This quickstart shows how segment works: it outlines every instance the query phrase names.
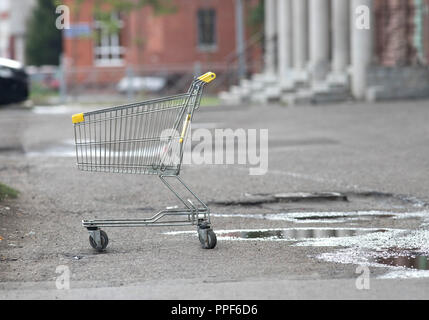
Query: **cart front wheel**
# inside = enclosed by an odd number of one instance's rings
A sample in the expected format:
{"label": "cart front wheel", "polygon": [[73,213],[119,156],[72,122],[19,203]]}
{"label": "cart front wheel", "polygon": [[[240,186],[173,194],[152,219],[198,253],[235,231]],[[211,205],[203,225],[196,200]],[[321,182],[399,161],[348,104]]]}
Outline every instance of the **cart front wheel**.
{"label": "cart front wheel", "polygon": [[104,250],[107,246],[109,241],[108,237],[105,231],[101,230],[99,230],[100,234],[100,244],[98,247],[96,240],[94,239],[92,234],[90,234],[89,238],[90,246],[100,252]]}
{"label": "cart front wheel", "polygon": [[206,228],[208,229],[200,229],[198,230],[199,240],[202,246],[202,248],[207,249],[212,249],[216,247],[217,241],[216,235],[212,229],[210,228]]}

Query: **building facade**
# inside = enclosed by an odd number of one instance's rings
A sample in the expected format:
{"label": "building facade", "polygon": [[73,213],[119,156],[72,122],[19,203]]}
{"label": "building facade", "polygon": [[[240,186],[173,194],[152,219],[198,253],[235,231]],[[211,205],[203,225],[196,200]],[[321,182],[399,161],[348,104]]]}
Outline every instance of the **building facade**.
{"label": "building facade", "polygon": [[[245,16],[248,6],[258,1],[216,0],[173,0],[175,11],[171,13],[156,15],[151,7],[147,6],[126,14],[112,12],[112,19],[116,19],[119,30],[113,33],[106,31],[102,23],[95,18],[93,0],[84,1],[78,11],[73,9],[77,1],[67,0],[63,3],[70,7],[71,14],[70,29],[63,31],[64,55],[68,70],[74,70],[78,73],[75,77],[75,81],[81,82],[94,81],[98,82],[103,81],[109,82],[116,81],[125,74],[127,69],[132,68],[134,74],[142,73],[146,74],[162,74],[169,73],[182,74],[210,70],[221,73],[232,68],[236,68],[236,59],[231,59],[237,53],[237,29],[236,22],[237,10],[242,10]],[[96,73],[105,75],[92,80],[87,77]],[[254,55],[261,57],[260,48],[255,48]],[[244,8],[237,7],[237,2],[244,3]],[[244,39],[251,36],[244,30]]]}
{"label": "building facade", "polygon": [[429,72],[428,68],[429,46],[429,0],[265,0],[265,39],[264,72],[244,80],[220,96],[226,101],[233,102],[254,101],[258,102],[279,101],[291,104],[303,102],[314,103],[341,101],[351,99],[370,100],[429,97]]}

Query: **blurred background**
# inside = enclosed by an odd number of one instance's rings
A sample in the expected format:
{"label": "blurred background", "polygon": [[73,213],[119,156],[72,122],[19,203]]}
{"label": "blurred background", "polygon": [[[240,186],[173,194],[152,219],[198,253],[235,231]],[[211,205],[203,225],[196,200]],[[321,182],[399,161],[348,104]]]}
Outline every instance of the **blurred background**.
{"label": "blurred background", "polygon": [[[209,89],[209,95],[203,103],[216,104],[259,103],[278,102],[288,104],[332,102],[354,100],[378,100],[412,98],[423,98],[429,96],[429,0],[150,0],[85,0],[0,0],[0,57],[20,62],[13,69],[17,79],[12,90],[3,83],[3,103],[21,100],[28,96],[34,104],[44,104],[128,101],[181,92],[186,90],[192,78],[209,70],[218,73],[218,79]],[[3,59],[0,80],[10,79],[11,62]],[[27,80],[17,71],[21,67],[28,76],[29,89],[22,88]]]}
{"label": "blurred background", "polygon": [[[429,170],[429,0],[4,0],[0,1],[0,299],[10,284],[29,297],[43,298],[43,289],[52,292],[58,264],[72,266],[72,293],[79,297],[95,286],[94,296],[114,298],[112,291],[98,289],[151,281],[139,289],[128,290],[140,298],[159,296],[220,299],[233,298],[331,297],[386,298],[428,297],[429,277],[429,181],[426,174]],[[150,228],[133,232],[109,231],[112,249],[108,254],[94,255],[86,241],[88,235],[79,222],[85,218],[144,216],[175,201],[153,183],[136,175],[92,175],[76,171],[75,131],[71,121],[73,114],[187,91],[194,76],[213,71],[218,77],[205,88],[199,113],[188,132],[192,159],[205,159],[186,166],[186,180],[212,208],[215,230],[219,230],[219,246],[209,256],[197,250],[191,234],[167,233]],[[358,266],[371,264],[371,280],[381,276],[392,280],[363,291],[357,290]],[[285,235],[285,230],[295,230],[306,239],[298,245]],[[155,123],[145,121],[138,135],[157,130]],[[120,149],[128,129],[120,130],[119,154],[129,155],[128,147]],[[260,175],[248,175],[256,167],[267,171]],[[5,297],[20,297],[14,288]],[[210,165],[224,159],[226,165]]]}

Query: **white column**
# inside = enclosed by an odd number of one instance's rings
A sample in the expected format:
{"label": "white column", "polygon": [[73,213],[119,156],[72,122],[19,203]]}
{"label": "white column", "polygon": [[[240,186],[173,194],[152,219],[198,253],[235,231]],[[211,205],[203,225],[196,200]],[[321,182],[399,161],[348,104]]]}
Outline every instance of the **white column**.
{"label": "white column", "polygon": [[285,85],[291,83],[292,58],[292,11],[291,0],[279,0],[277,10],[278,32],[278,40],[277,44],[278,60],[278,74],[280,83]]}
{"label": "white column", "polygon": [[349,44],[350,40],[349,33],[349,1],[339,0],[332,0],[332,69],[333,73],[340,74],[345,73],[347,68],[349,64],[350,56]]}
{"label": "white column", "polygon": [[265,0],[265,8],[264,6],[265,14],[265,72],[267,75],[274,76],[276,73],[276,54],[275,50],[276,46],[276,32],[277,28],[276,21],[276,4],[277,0]]}
{"label": "white column", "polygon": [[[364,99],[366,95],[367,84],[366,80],[368,68],[372,61],[373,53],[373,35],[372,35],[374,26],[372,13],[373,7],[373,0],[352,0],[350,9],[351,17],[351,22],[350,26],[351,30],[351,85],[352,93],[356,99]],[[365,28],[365,21],[369,20],[369,28]]]}
{"label": "white column", "polygon": [[309,5],[309,21],[310,43],[310,69],[313,83],[319,83],[324,80],[329,68],[329,49],[330,45],[329,26],[330,25],[329,16],[330,3],[329,0],[310,0]]}
{"label": "white column", "polygon": [[307,64],[308,58],[308,5],[307,0],[292,0],[293,20],[293,64],[295,71],[300,72],[305,69]]}

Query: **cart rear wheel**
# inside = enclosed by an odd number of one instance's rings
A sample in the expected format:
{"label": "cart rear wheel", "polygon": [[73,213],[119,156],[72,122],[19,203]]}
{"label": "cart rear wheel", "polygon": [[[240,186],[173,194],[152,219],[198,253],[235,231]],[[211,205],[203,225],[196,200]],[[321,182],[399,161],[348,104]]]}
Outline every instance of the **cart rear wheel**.
{"label": "cart rear wheel", "polygon": [[106,232],[102,230],[100,230],[101,247],[99,248],[97,248],[97,244],[95,240],[93,238],[91,234],[89,237],[89,241],[91,246],[98,251],[102,251],[107,247],[109,240]]}
{"label": "cart rear wheel", "polygon": [[212,229],[210,228],[206,228],[208,229],[200,229],[198,230],[199,240],[202,246],[202,248],[207,249],[214,249],[217,243],[217,239],[216,235]]}

